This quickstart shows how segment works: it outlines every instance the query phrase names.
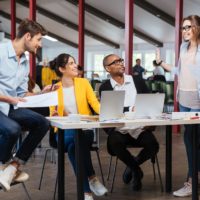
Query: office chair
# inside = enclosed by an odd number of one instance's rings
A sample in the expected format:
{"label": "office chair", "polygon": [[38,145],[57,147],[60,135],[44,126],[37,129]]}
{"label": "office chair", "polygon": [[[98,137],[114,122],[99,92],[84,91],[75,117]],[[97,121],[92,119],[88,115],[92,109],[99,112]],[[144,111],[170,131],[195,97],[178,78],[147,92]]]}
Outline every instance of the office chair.
{"label": "office chair", "polygon": [[[161,178],[160,168],[157,156],[157,155],[156,153],[155,157],[154,157],[150,159],[152,164],[153,170],[154,180],[156,180],[155,164],[156,164],[158,173],[159,180],[160,182],[161,192],[165,191],[164,190],[163,187],[162,176]],[[114,184],[117,168],[118,161],[118,157],[116,157],[114,168],[114,170],[112,180],[110,192],[112,193],[114,188]],[[107,181],[109,181],[111,169],[112,159],[115,156],[111,156],[110,159],[109,166],[108,170]],[[134,147],[133,147],[131,148],[136,148]]]}
{"label": "office chair", "polygon": [[[52,151],[56,149],[57,149],[57,142],[55,138],[55,135],[54,130],[55,129],[51,128],[49,134],[49,142],[50,148],[47,149],[45,153],[42,169],[41,173],[40,180],[38,188],[40,191],[41,187],[43,178],[44,170],[46,162],[48,152]],[[99,166],[102,180],[102,181],[105,186],[105,181],[103,176],[102,165],[100,160],[99,151],[99,129],[95,129],[94,132],[94,139],[93,143],[91,147],[91,151],[95,151],[97,156]],[[57,177],[56,179],[56,183],[55,187],[54,196],[55,197],[57,182]]]}

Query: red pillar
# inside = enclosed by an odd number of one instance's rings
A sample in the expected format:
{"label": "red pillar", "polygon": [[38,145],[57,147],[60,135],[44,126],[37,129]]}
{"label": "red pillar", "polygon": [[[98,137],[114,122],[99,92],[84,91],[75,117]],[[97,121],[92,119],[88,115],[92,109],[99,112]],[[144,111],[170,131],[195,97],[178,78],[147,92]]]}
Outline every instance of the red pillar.
{"label": "red pillar", "polygon": [[78,62],[80,66],[84,67],[84,25],[85,21],[84,8],[85,0],[79,0],[79,23],[78,32],[79,36],[78,41]]}
{"label": "red pillar", "polygon": [[[182,42],[182,38],[180,30],[181,25],[183,17],[183,0],[176,0],[176,8],[175,25],[175,61],[176,67],[178,64],[179,55],[181,40]],[[174,111],[178,111],[178,105],[176,97],[176,92],[178,81],[176,75],[174,82]],[[173,128],[173,132],[176,133],[180,132],[180,126],[174,126]]]}
{"label": "red pillar", "polygon": [[11,0],[11,40],[15,40],[14,39],[16,36],[16,0]]}
{"label": "red pillar", "polygon": [[132,74],[132,64],[133,46],[133,12],[134,0],[125,0],[125,60],[126,74]]}
{"label": "red pillar", "polygon": [[[30,66],[30,75],[35,81],[36,77],[36,62],[35,55],[30,53],[29,56],[30,54],[29,58]],[[36,0],[29,0],[29,19],[34,20],[35,22],[36,18]]]}

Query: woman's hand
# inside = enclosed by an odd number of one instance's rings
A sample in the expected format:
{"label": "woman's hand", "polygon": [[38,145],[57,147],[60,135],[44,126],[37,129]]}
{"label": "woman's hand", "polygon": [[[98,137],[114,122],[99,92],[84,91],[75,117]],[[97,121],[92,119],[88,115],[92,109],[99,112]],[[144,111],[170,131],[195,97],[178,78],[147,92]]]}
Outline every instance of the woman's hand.
{"label": "woman's hand", "polygon": [[44,87],[41,93],[46,93],[57,90],[59,87],[59,85],[48,85]]}

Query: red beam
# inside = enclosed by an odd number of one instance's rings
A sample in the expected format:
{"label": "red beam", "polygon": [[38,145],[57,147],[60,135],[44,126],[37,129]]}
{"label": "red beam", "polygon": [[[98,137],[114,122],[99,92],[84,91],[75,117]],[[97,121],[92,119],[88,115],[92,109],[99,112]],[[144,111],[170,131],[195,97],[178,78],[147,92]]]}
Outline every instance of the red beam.
{"label": "red beam", "polygon": [[[36,60],[35,55],[30,53],[29,55],[30,69],[30,75],[35,81],[36,77]],[[35,22],[36,18],[36,0],[29,0],[29,19],[34,20]]]}
{"label": "red beam", "polygon": [[126,0],[125,3],[125,60],[126,74],[132,74],[132,64],[133,46],[133,10],[134,0]]}
{"label": "red beam", "polygon": [[[182,40],[182,36],[180,30],[181,25],[183,17],[183,0],[176,0],[176,8],[175,25],[175,61],[176,67],[178,64],[179,57],[180,45]],[[178,111],[178,103],[176,97],[176,92],[178,83],[177,76],[175,76],[174,85],[174,111]],[[173,126],[173,132],[176,133],[180,132],[180,126]]]}
{"label": "red beam", "polygon": [[16,0],[11,0],[11,40],[14,40],[16,36]]}
{"label": "red beam", "polygon": [[80,66],[84,67],[84,33],[85,19],[84,8],[85,0],[79,0],[79,21],[78,32],[79,36],[78,41],[78,62]]}

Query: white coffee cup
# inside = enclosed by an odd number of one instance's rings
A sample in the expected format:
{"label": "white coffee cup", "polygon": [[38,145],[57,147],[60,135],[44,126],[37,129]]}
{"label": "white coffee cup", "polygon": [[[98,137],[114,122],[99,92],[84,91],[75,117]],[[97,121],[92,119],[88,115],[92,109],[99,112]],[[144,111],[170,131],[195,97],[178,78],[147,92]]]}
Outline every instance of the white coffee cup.
{"label": "white coffee cup", "polygon": [[130,120],[135,118],[135,112],[131,111],[127,112],[124,113],[125,119],[129,119]]}

